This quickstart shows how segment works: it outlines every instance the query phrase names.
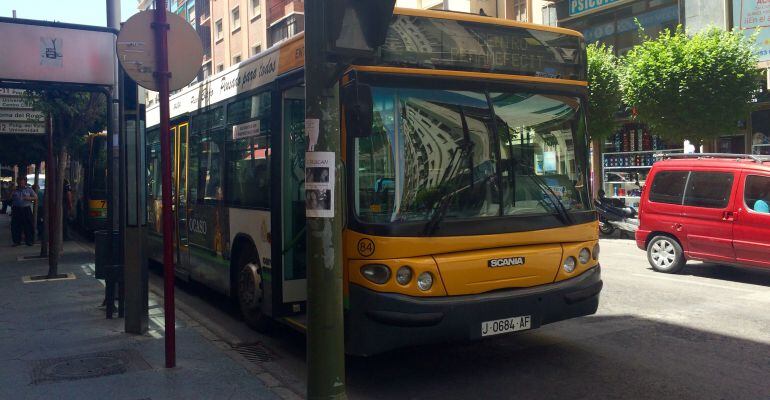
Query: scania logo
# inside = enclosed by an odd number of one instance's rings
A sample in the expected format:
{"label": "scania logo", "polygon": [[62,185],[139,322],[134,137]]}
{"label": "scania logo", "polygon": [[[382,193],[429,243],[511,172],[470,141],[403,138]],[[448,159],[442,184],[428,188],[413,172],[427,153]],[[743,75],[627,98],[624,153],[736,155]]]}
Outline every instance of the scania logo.
{"label": "scania logo", "polygon": [[513,266],[521,265],[525,264],[525,257],[509,257],[505,258],[492,259],[488,260],[488,267],[493,268]]}

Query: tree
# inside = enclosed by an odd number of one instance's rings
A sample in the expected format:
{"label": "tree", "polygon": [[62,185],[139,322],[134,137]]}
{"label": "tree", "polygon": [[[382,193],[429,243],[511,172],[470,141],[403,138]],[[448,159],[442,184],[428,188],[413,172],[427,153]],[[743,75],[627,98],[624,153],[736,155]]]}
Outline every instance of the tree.
{"label": "tree", "polygon": [[655,40],[648,39],[634,48],[626,55],[622,78],[623,97],[626,103],[635,108],[638,118],[649,125],[658,135],[675,140],[687,139],[697,141],[733,133],[740,119],[745,118],[749,111],[753,94],[758,86],[759,72],[756,67],[757,61],[752,48],[753,40],[736,31],[729,32],[716,28],[710,28],[689,37],[680,25],[674,32],[666,30]]}
{"label": "tree", "polygon": [[77,92],[54,89],[30,92],[27,93],[35,110],[41,111],[50,116],[52,124],[53,161],[47,171],[53,170],[54,174],[47,173],[46,192],[45,197],[51,196],[52,202],[45,201],[52,207],[46,215],[47,224],[53,224],[53,235],[49,239],[49,266],[48,277],[54,277],[58,276],[58,259],[61,251],[62,237],[63,194],[64,188],[63,182],[70,155],[82,142],[82,137],[90,132],[102,131],[106,124],[106,98],[103,94],[91,92]]}
{"label": "tree", "polygon": [[24,166],[32,164],[36,164],[45,159],[45,155],[47,149],[45,135],[3,135],[2,140],[3,144],[0,148],[0,162],[4,165],[15,165]]}
{"label": "tree", "polygon": [[[599,170],[602,160],[603,140],[615,132],[617,125],[615,114],[620,107],[622,98],[620,84],[620,64],[611,47],[603,44],[591,44],[587,47],[588,81],[589,99],[587,116],[588,122],[588,131],[591,137],[593,149],[592,160],[595,170]],[[603,176],[598,175],[593,178],[592,192],[596,195],[600,187]]]}
{"label": "tree", "polygon": [[589,97],[588,112],[589,133],[593,139],[603,139],[613,134],[617,125],[615,114],[621,105],[620,66],[611,46],[591,44],[587,46],[588,82]]}

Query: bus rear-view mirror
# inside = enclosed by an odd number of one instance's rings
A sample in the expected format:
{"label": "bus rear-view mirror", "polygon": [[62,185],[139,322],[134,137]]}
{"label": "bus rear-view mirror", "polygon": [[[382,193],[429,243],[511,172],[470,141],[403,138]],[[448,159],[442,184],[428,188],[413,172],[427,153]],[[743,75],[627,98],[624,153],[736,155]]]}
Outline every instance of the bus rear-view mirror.
{"label": "bus rear-view mirror", "polygon": [[370,135],[372,130],[373,117],[372,100],[372,92],[370,86],[357,83],[354,83],[346,89],[345,94],[346,100],[345,109],[346,133],[352,137],[366,137]]}

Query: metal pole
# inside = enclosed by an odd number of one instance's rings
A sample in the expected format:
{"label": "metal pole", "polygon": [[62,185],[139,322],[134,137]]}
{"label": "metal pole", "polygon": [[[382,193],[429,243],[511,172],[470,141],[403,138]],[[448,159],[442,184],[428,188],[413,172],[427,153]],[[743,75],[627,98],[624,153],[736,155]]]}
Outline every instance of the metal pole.
{"label": "metal pole", "polygon": [[48,143],[48,148],[46,164],[46,193],[44,194],[47,207],[46,215],[48,232],[47,233],[48,247],[49,267],[50,267],[52,258],[56,256],[54,252],[57,251],[53,240],[54,236],[56,213],[56,209],[54,206],[54,200],[56,174],[54,166],[55,162],[53,154],[53,126],[52,117],[49,113],[47,117]]}
{"label": "metal pole", "polygon": [[[305,69],[306,95],[306,130],[318,127],[318,143],[309,151],[334,152],[335,180],[332,189],[334,213],[332,218],[308,217],[307,223],[308,307],[307,360],[308,370],[307,399],[345,399],[344,334],[343,309],[343,278],[341,244],[342,215],[340,185],[343,170],[340,158],[340,138],[338,85],[332,75],[334,67],[325,61],[325,12],[329,5],[327,1],[315,0],[306,2]],[[306,132],[311,138],[315,132]]]}
{"label": "metal pole", "polygon": [[163,240],[164,292],[165,338],[165,346],[166,368],[175,368],[175,330],[174,297],[173,224],[171,209],[172,205],[171,190],[172,181],[171,176],[171,153],[169,131],[169,88],[168,51],[167,35],[169,27],[166,18],[166,0],[156,0],[154,29],[156,34],[157,58],[156,78],[158,83],[159,91],[161,157],[162,179],[162,218]]}
{"label": "metal pole", "polygon": [[[109,137],[108,166],[108,182],[110,195],[108,206],[108,212],[109,228],[113,233],[120,230],[119,212],[120,196],[119,160],[120,156],[119,149],[120,144],[119,137],[119,101],[120,97],[119,88],[119,66],[116,52],[114,63],[113,80],[114,84],[111,89],[108,105],[110,108],[107,128]],[[108,27],[116,30],[120,29],[120,0],[106,0],[107,22]]]}

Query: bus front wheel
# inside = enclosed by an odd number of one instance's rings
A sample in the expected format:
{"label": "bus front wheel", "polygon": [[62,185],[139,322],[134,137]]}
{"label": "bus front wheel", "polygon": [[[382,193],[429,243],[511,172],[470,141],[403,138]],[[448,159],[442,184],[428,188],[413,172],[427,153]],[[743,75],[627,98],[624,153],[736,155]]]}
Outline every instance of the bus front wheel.
{"label": "bus front wheel", "polygon": [[265,331],[268,327],[268,319],[262,312],[263,290],[263,282],[261,276],[261,269],[255,256],[245,256],[250,252],[245,252],[240,261],[240,267],[237,279],[237,299],[241,314],[246,323],[251,327],[259,331]]}

